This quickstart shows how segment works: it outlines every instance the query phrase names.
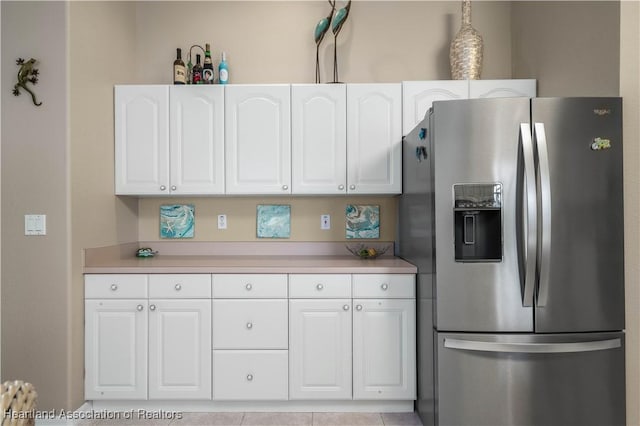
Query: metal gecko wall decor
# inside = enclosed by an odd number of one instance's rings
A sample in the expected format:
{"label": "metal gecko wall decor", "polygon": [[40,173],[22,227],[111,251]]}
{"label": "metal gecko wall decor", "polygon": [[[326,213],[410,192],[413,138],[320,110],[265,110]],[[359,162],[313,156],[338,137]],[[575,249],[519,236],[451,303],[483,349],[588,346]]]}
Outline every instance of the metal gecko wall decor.
{"label": "metal gecko wall decor", "polygon": [[42,102],[37,102],[35,93],[27,86],[27,82],[36,85],[38,81],[39,70],[33,67],[33,66],[37,60],[32,58],[26,61],[22,58],[18,58],[15,63],[20,67],[17,76],[18,81],[14,86],[12,93],[16,96],[20,96],[20,87],[30,94],[34,105],[38,106],[42,105]]}

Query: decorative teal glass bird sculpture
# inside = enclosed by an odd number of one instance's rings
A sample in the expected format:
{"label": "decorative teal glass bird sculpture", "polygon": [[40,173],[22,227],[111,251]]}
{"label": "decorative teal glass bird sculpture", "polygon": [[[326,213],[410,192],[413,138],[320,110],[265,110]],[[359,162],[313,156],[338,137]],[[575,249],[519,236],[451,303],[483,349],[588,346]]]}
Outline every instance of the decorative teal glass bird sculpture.
{"label": "decorative teal glass bird sculpture", "polygon": [[337,37],[347,19],[348,18],[352,0],[348,0],[346,6],[336,11],[331,25],[334,36],[334,83],[338,83],[338,74],[337,51]]}
{"label": "decorative teal glass bird sculpture", "polygon": [[316,83],[320,83],[320,77],[319,54],[319,47],[324,37],[330,26],[331,20],[333,16],[335,9],[335,0],[327,0],[331,6],[331,10],[328,16],[320,20],[317,24],[315,28],[314,35],[316,46]]}

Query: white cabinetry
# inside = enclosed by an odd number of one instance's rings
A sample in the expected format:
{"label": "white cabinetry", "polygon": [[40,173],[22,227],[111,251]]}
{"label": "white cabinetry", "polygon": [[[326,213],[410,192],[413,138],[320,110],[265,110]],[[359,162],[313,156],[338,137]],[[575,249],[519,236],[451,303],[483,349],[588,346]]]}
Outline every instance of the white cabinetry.
{"label": "white cabinetry", "polygon": [[347,192],[346,172],[347,168],[346,159],[346,85],[319,85],[291,85],[292,111],[292,193],[297,194],[343,194]]}
{"label": "white cabinetry", "polygon": [[400,84],[347,84],[347,183],[349,192],[355,194],[396,194],[402,191],[401,157],[402,121],[402,92]]}
{"label": "white cabinetry", "polygon": [[[416,344],[415,277],[411,275],[353,275],[353,282],[353,398],[361,400],[381,399],[386,400],[410,400],[416,398]],[[370,299],[367,297],[383,297],[387,298]]]}
{"label": "white cabinetry", "polygon": [[134,85],[115,87],[115,164],[116,194],[123,195],[214,194],[224,194],[224,128],[223,118],[224,88],[216,86],[189,86]]}
{"label": "white cabinetry", "polygon": [[[85,398],[89,400],[114,399],[211,399],[211,283],[210,274],[197,275],[86,275],[85,280],[85,361],[86,365]],[[147,280],[149,289],[147,297]]]}
{"label": "white cabinetry", "polygon": [[504,80],[443,80],[421,81],[406,81],[402,83],[403,91],[403,123],[402,134],[406,135],[423,119],[434,101],[476,98],[501,97],[536,97],[536,79],[506,79]]}
{"label": "white cabinetry", "polygon": [[290,342],[289,351],[289,399],[331,399],[336,400],[352,398],[352,348],[351,275],[290,275],[289,326]]}
{"label": "white cabinetry", "polygon": [[291,194],[291,128],[290,105],[290,85],[230,85],[225,87],[225,125],[226,193],[231,194]]}

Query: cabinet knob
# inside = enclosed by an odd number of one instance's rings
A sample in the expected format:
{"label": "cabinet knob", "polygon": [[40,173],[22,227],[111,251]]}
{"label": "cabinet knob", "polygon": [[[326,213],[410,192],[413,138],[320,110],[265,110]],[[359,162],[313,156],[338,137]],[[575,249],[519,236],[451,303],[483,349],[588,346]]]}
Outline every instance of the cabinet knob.
{"label": "cabinet knob", "polygon": [[344,191],[345,187],[344,185],[340,185],[339,184],[338,189],[342,191],[343,189]]}
{"label": "cabinet knob", "polygon": [[387,283],[383,283],[382,285],[381,283],[381,288],[384,292],[385,291],[388,289],[388,285]]}
{"label": "cabinet knob", "polygon": [[175,288],[176,291],[180,291],[182,288],[181,284],[179,283],[177,283],[174,288]]}
{"label": "cabinet knob", "polygon": [[247,283],[245,286],[246,290],[248,291],[252,290],[252,285],[251,283]]}
{"label": "cabinet knob", "polygon": [[288,185],[284,185],[283,184],[282,189],[286,191],[287,189],[288,191]]}
{"label": "cabinet knob", "polygon": [[153,304],[149,306],[150,311],[155,311],[156,309],[156,305]]}
{"label": "cabinet knob", "polygon": [[355,190],[356,186],[355,188],[355,185],[350,185],[349,188],[351,190]]}
{"label": "cabinet knob", "polygon": [[322,283],[318,283],[316,286],[316,289],[319,291],[323,290],[324,287]]}
{"label": "cabinet knob", "polygon": [[250,330],[251,328],[252,330],[253,324],[250,322],[249,322],[246,324],[246,328]]}
{"label": "cabinet knob", "polygon": [[171,190],[173,191],[177,190],[177,188],[174,184],[172,187],[171,185]]}
{"label": "cabinet knob", "polygon": [[253,376],[252,374],[248,374],[246,377],[247,382],[248,381],[252,381],[253,380]]}
{"label": "cabinet knob", "polygon": [[343,306],[343,310],[346,311],[348,311],[350,307],[348,307],[350,306],[346,304]]}
{"label": "cabinet knob", "polygon": [[160,188],[161,191],[165,191],[166,190],[166,186],[165,185],[161,185]]}
{"label": "cabinet knob", "polygon": [[357,311],[361,311],[363,307],[361,306],[363,305],[356,305],[356,309]]}
{"label": "cabinet knob", "polygon": [[142,307],[144,306],[140,304],[139,305],[138,304],[136,308],[138,311],[142,311],[144,307]]}
{"label": "cabinet knob", "polygon": [[112,291],[116,291],[118,289],[118,285],[116,284],[112,284],[110,287],[110,288]]}

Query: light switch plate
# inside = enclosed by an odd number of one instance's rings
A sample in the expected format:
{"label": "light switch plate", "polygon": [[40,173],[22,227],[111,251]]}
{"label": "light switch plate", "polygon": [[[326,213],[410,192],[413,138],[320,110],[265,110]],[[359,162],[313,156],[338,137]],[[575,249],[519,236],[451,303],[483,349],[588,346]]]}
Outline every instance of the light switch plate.
{"label": "light switch plate", "polygon": [[321,229],[323,230],[327,230],[331,229],[331,225],[330,216],[329,214],[324,214],[322,215],[321,216]]}
{"label": "light switch plate", "polygon": [[25,235],[29,236],[38,235],[46,235],[46,215],[42,214],[29,214],[25,216]]}

